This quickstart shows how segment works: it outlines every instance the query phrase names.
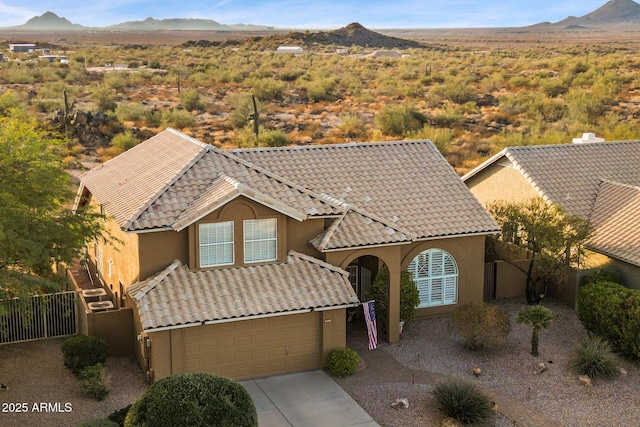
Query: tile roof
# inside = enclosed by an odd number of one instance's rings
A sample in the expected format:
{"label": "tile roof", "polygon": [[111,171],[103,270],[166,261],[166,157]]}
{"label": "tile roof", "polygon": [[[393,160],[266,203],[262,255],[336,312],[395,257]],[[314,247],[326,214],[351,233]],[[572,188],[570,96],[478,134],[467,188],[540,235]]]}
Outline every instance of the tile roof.
{"label": "tile roof", "polygon": [[[233,150],[234,155],[308,188],[316,193],[323,194],[355,209],[359,214],[383,221],[397,230],[404,230],[415,239],[421,239],[468,234],[497,232],[499,228],[431,142],[422,140],[373,143],[364,143],[259,149]],[[354,239],[347,239],[335,245],[357,246],[358,242],[379,240],[381,234],[375,230],[371,235],[360,235]],[[365,231],[361,226],[355,227],[356,214],[348,219],[349,231]]]}
{"label": "tile roof", "polygon": [[80,181],[103,205],[107,214],[111,215],[125,231],[134,231],[169,228],[179,230],[235,197],[242,195],[258,201],[299,220],[315,215],[339,215],[344,212],[344,208],[295,184],[235,157],[231,153],[200,142],[172,129],[168,129],[83,175]]}
{"label": "tile roof", "polygon": [[640,141],[619,141],[617,142],[553,145],[518,147],[509,147],[464,176],[463,181],[473,176],[490,165],[496,163],[505,157],[522,173],[543,198],[563,207],[567,212],[588,218],[594,203],[601,180],[609,180],[634,185],[640,185]]}
{"label": "tile roof", "polygon": [[152,331],[160,328],[193,326],[218,321],[230,321],[277,313],[288,314],[311,309],[321,310],[354,306],[358,301],[345,271],[309,256],[291,250],[286,263],[237,268],[199,271],[191,271],[177,260],[156,276],[129,286],[128,291],[137,306],[142,326],[145,331]]}
{"label": "tile roof", "polygon": [[591,216],[591,223],[594,230],[592,235],[587,242],[587,246],[595,251],[640,267],[640,187],[607,181],[603,181],[600,186]]}

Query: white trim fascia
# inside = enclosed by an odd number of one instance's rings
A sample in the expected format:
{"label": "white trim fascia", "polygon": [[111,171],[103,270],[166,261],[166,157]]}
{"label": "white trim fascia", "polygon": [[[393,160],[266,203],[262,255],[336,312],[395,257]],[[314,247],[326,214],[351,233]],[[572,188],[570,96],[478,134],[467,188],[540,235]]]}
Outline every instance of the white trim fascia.
{"label": "white trim fascia", "polygon": [[505,148],[480,164],[462,176],[460,179],[464,182],[468,179],[476,175],[493,164],[502,157],[506,155],[507,148]]}
{"label": "white trim fascia", "polygon": [[263,314],[261,315],[253,315],[241,317],[214,320],[190,323],[186,324],[174,325],[164,327],[149,329],[143,329],[143,333],[150,333],[197,326],[211,325],[216,324],[258,319],[298,314],[305,314],[307,313],[349,308],[350,307],[356,307],[362,303],[357,303],[347,304],[338,306],[334,306],[309,309]]}
{"label": "white trim fascia", "polygon": [[321,251],[322,253],[331,252],[335,252],[349,250],[355,250],[372,248],[392,246],[400,245],[404,245],[413,243],[417,240],[409,240],[411,241],[380,244],[371,245],[355,246],[348,247],[342,248],[330,249],[326,249]]}

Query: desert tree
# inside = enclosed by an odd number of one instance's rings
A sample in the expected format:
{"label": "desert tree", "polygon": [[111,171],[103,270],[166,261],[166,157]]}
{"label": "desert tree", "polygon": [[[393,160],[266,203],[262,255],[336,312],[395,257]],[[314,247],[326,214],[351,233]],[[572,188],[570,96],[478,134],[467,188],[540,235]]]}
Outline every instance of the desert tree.
{"label": "desert tree", "polygon": [[489,205],[489,211],[501,227],[501,232],[498,237],[499,240],[528,250],[530,254],[530,262],[527,268],[519,266],[507,257],[503,257],[504,261],[508,262],[526,275],[526,296],[528,305],[537,303],[544,294],[539,292],[537,283],[538,279],[545,283],[549,280],[563,280],[566,267],[577,265],[585,254],[584,242],[590,236],[590,228],[588,222],[577,216],[565,214],[561,208],[555,205],[547,203],[540,198],[535,198],[528,201],[519,203],[500,201]]}
{"label": "desert tree", "polygon": [[56,288],[60,278],[54,274],[52,267],[59,262],[70,262],[79,254],[86,243],[103,235],[102,217],[98,214],[82,210],[75,212],[73,208],[74,193],[71,189],[71,177],[63,170],[63,141],[54,138],[39,127],[35,120],[16,109],[10,109],[0,116],[0,298],[26,295]]}

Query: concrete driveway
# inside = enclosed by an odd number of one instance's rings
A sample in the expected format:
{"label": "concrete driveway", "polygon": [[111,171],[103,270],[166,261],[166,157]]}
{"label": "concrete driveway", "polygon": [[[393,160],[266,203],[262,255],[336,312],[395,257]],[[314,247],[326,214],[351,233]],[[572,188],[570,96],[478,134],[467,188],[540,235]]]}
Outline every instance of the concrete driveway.
{"label": "concrete driveway", "polygon": [[370,427],[379,426],[367,412],[331,378],[322,370],[297,373],[240,381],[252,396],[258,413],[259,427],[344,427],[353,426]]}

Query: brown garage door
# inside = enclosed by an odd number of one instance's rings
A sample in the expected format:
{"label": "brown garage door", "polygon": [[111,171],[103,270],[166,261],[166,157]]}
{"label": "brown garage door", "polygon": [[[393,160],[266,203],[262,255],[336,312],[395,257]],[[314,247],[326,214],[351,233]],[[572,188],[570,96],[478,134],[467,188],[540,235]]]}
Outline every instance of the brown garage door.
{"label": "brown garage door", "polygon": [[301,314],[232,322],[183,329],[183,372],[210,372],[236,379],[242,379],[321,368],[320,340],[321,312]]}

